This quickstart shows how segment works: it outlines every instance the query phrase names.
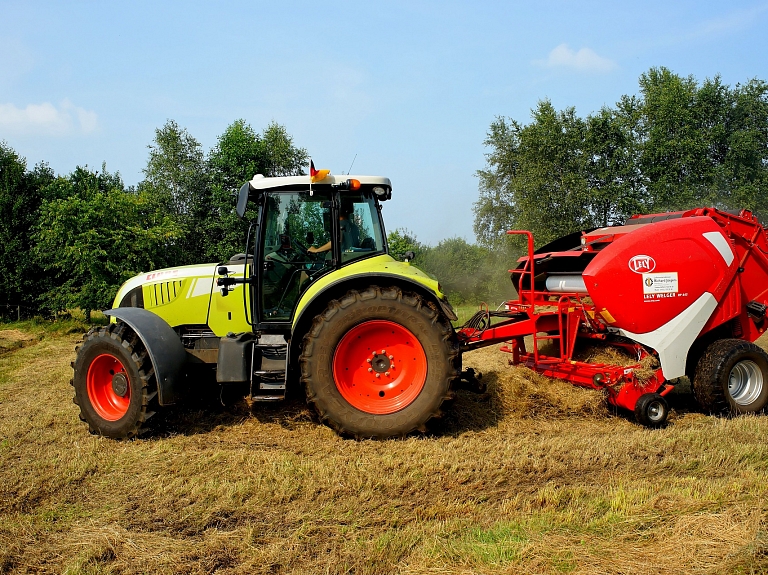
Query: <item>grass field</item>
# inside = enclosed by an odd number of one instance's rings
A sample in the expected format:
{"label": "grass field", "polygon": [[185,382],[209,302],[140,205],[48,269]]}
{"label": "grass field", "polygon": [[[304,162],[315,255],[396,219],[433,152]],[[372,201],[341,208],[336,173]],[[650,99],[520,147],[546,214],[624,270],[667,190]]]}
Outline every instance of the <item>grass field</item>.
{"label": "grass field", "polygon": [[607,408],[601,395],[508,366],[497,348],[466,354],[464,364],[484,370],[490,391],[482,397],[460,392],[450,412],[425,436],[378,442],[345,440],[315,422],[300,399],[279,405],[192,406],[167,412],[156,432],[138,441],[118,442],[89,435],[78,419],[69,384],[77,327],[65,327],[54,333],[29,324],[0,327],[0,467],[0,573],[416,573],[439,574],[492,573],[762,573],[768,571],[768,417],[713,418],[695,412],[690,394],[684,389],[670,396],[674,411],[669,427],[651,432]]}

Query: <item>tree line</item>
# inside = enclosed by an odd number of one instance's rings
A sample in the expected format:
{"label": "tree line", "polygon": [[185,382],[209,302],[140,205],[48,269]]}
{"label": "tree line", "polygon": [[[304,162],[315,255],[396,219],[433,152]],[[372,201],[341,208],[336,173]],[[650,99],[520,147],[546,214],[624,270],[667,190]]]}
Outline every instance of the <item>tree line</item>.
{"label": "tree line", "polygon": [[103,164],[100,171],[79,166],[69,175],[56,176],[45,162],[28,169],[26,161],[4,142],[0,146],[0,305],[22,307],[26,314],[49,314],[80,307],[89,316],[91,310],[109,308],[120,285],[132,276],[156,268],[225,260],[243,249],[248,225],[234,214],[237,189],[257,173],[274,176],[302,174],[308,158],[306,150],[296,146],[284,127],[273,122],[259,134],[243,120],[236,120],[220,135],[215,146],[206,153],[198,140],[172,120],[156,130],[142,180],[137,186],[126,186],[118,172],[112,173]]}
{"label": "tree line", "polygon": [[[126,186],[118,172],[110,172],[104,164],[99,170],[77,166],[70,174],[57,176],[44,161],[29,170],[24,159],[5,143],[0,142],[0,309],[13,317],[18,308],[26,315],[49,315],[79,307],[88,317],[91,311],[110,308],[119,286],[134,275],[154,269],[206,262],[225,261],[244,248],[248,223],[234,214],[238,187],[258,173],[268,176],[303,175],[309,158],[305,149],[296,146],[284,127],[273,122],[259,134],[242,119],[228,126],[211,150],[205,152],[198,140],[172,120],[157,130],[149,147],[144,179],[135,186]],[[478,265],[478,255],[489,250],[456,238],[445,240],[434,247],[419,243],[411,232],[396,230],[388,235],[393,255],[400,260],[409,249],[418,252],[416,264],[442,281],[454,302],[473,301],[488,291],[489,277]],[[467,260],[475,275],[467,282]]]}
{"label": "tree line", "polygon": [[[730,87],[718,77],[701,82],[655,67],[639,77],[639,94],[622,96],[616,105],[581,118],[572,107],[557,111],[549,100],[540,101],[527,124],[501,116],[491,123],[485,143],[488,148],[485,168],[477,172],[480,192],[474,206],[475,244],[460,238],[446,238],[434,246],[422,244],[410,230],[396,229],[387,236],[393,257],[401,260],[408,250],[417,253],[414,263],[438,279],[454,303],[500,302],[512,295],[508,273],[524,246],[504,233],[509,229],[533,230],[538,246],[574,231],[621,223],[632,214],[674,210],[705,205],[768,212],[768,84],[758,78]],[[119,286],[128,278],[150,269],[225,260],[243,248],[248,225],[234,214],[237,189],[256,173],[272,176],[304,174],[308,156],[281,125],[272,123],[259,133],[241,119],[228,126],[208,152],[187,130],[170,120],[155,132],[141,183],[125,187],[119,173],[80,167],[67,175],[57,177],[45,162],[31,168],[8,144],[0,142],[0,306],[21,306],[29,313],[51,314],[74,308],[90,310],[109,308]]]}
{"label": "tree line", "polygon": [[484,246],[505,249],[517,243],[503,234],[508,228],[533,230],[538,246],[574,231],[622,223],[631,214],[679,210],[697,206],[712,206],[729,209],[744,208],[768,214],[768,83],[755,79],[730,87],[716,77],[699,83],[693,76],[683,77],[665,68],[653,68],[639,77],[639,95],[623,95],[616,105],[580,118],[572,107],[557,111],[549,100],[542,100],[532,112],[532,121],[527,124],[499,116],[491,125],[485,143],[489,149],[486,167],[478,172],[479,197],[474,207],[474,228],[478,241]]}

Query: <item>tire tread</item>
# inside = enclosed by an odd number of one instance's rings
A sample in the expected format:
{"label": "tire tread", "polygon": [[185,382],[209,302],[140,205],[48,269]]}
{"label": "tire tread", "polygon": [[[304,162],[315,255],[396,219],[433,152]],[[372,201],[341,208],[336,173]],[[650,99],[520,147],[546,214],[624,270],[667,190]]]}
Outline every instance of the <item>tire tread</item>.
{"label": "tire tread", "polygon": [[[83,336],[83,343],[75,348],[78,356],[72,366],[75,373],[71,382],[75,390],[73,402],[80,407],[79,419],[88,424],[90,433],[100,435],[108,435],[99,427],[98,422],[91,421],[85,409],[84,402],[88,402],[88,397],[78,398],[78,387],[74,381],[80,376],[85,377],[85,374],[78,374],[78,358],[97,342],[103,342],[107,339],[111,340],[126,351],[138,373],[141,384],[141,397],[139,413],[133,422],[127,428],[117,434],[110,433],[109,436],[118,439],[130,439],[142,434],[149,419],[156,414],[158,406],[158,395],[156,381],[150,358],[141,341],[132,329],[122,323],[110,324],[101,328],[92,328]],[[81,366],[87,373],[88,366]]]}

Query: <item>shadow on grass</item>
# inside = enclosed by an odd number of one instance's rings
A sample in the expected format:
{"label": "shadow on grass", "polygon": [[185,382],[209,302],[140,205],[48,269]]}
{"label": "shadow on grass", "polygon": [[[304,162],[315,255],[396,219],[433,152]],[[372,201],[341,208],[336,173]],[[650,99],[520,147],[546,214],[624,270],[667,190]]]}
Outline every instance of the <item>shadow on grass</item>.
{"label": "shadow on grass", "polygon": [[[186,403],[162,411],[150,427],[145,438],[160,437],[176,434],[187,435],[203,434],[239,425],[250,418],[266,425],[276,425],[289,430],[297,430],[307,425],[321,425],[313,409],[306,404],[302,391],[297,385],[285,400],[273,402],[252,402],[246,398],[248,391],[247,386],[225,386],[221,388],[213,381],[196,383]],[[505,399],[503,386],[495,372],[490,371],[483,376],[488,390],[481,395],[462,390],[457,391],[453,400],[444,403],[440,417],[433,418],[428,424],[426,437],[457,437],[468,431],[477,432],[496,427],[504,417],[526,417],[520,413],[511,413],[508,403],[510,398]],[[668,425],[674,425],[675,418],[690,413],[701,413],[687,380],[683,380],[666,398],[674,412]],[[606,404],[606,416],[624,419],[638,425],[633,412]],[[577,413],[552,417],[559,418],[590,418]],[[571,385],[566,382],[560,382],[563,386]]]}
{"label": "shadow on grass", "polygon": [[183,403],[161,411],[158,421],[153,421],[145,437],[159,437],[171,434],[189,435],[202,434],[238,425],[251,418],[265,424],[276,424],[286,428],[295,428],[297,424],[314,421],[312,412],[301,395],[289,393],[285,400],[272,402],[252,402],[247,397],[249,390],[247,385],[232,385],[220,386],[211,378],[197,380],[191,383],[188,397]]}
{"label": "shadow on grass", "polygon": [[[160,411],[143,437],[148,439],[177,434],[182,435],[203,434],[238,425],[252,418],[263,424],[276,425],[289,430],[298,429],[309,424],[322,425],[313,409],[305,402],[303,390],[296,385],[283,401],[269,402],[249,401],[247,385],[230,385],[221,387],[209,380],[199,379],[192,383],[188,399],[183,403]],[[457,391],[453,400],[445,402],[440,417],[432,419],[428,424],[427,436],[456,436],[466,431],[478,431],[496,425],[500,415],[491,406],[499,405],[495,374],[489,373],[485,380],[488,384],[488,391],[483,394],[476,394],[461,390]]]}

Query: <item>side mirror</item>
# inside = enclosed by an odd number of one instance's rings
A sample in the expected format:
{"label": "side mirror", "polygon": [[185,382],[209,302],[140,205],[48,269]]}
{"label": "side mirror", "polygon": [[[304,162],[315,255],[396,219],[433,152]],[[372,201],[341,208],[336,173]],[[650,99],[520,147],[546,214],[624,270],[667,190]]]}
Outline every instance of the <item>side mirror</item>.
{"label": "side mirror", "polygon": [[251,188],[250,182],[246,182],[240,189],[239,192],[236,210],[238,217],[242,219],[244,217],[247,206],[249,199]]}
{"label": "side mirror", "polygon": [[315,240],[313,231],[309,231],[306,236],[306,241],[305,243],[309,246],[310,246],[315,243],[314,242]]}
{"label": "side mirror", "polygon": [[415,254],[414,252],[409,250],[405,252],[404,256],[404,260],[406,263],[411,261],[415,258]]}

